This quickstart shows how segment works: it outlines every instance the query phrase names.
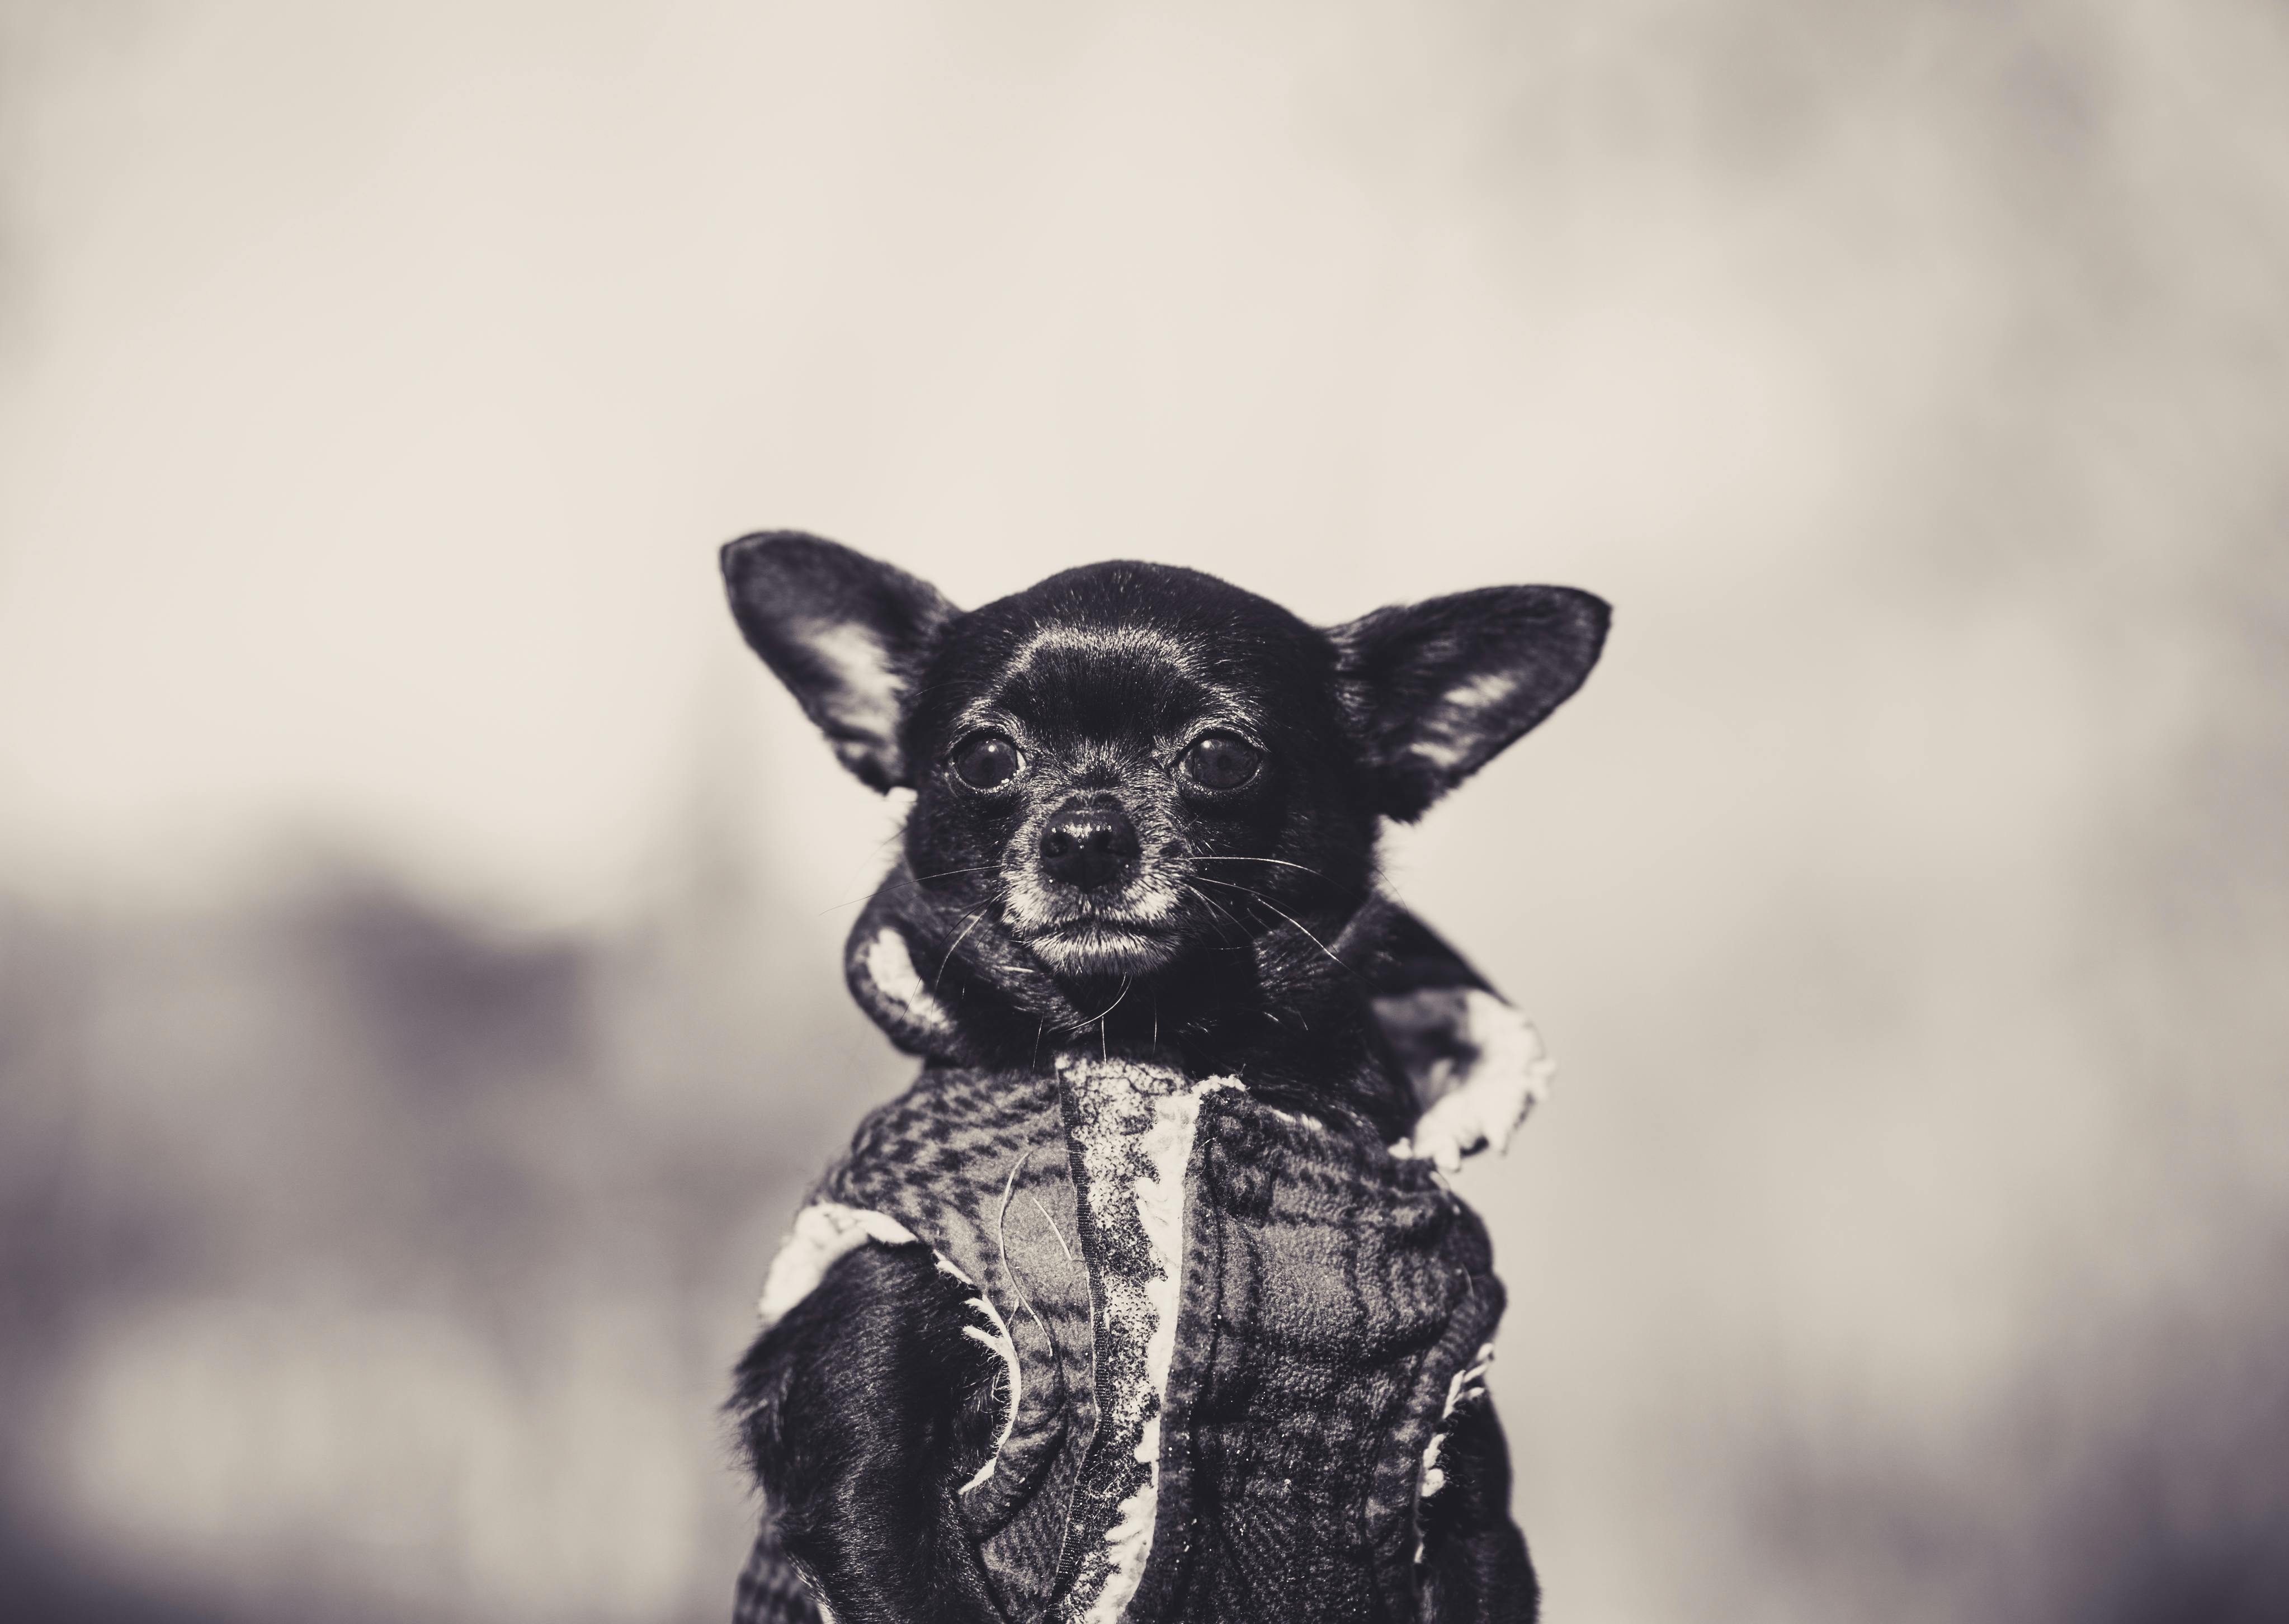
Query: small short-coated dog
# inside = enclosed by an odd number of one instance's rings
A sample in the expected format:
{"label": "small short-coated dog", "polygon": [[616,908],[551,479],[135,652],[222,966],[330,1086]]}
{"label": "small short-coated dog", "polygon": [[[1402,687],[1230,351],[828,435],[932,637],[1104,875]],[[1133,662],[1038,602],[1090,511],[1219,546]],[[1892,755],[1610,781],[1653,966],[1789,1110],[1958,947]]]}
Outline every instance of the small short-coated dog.
{"label": "small short-coated dog", "polygon": [[878,792],[912,792],[900,859],[858,919],[845,959],[853,995],[923,1071],[910,1091],[873,1112],[799,1214],[764,1286],[762,1332],[738,1368],[730,1411],[767,1510],[738,1596],[741,1624],[1131,1620],[1141,1624],[1316,1624],[1324,1620],[1532,1620],[1539,1587],[1509,1508],[1510,1462],[1482,1381],[1503,1299],[1482,1226],[1440,1176],[1477,1149],[1504,1144],[1551,1071],[1533,1029],[1376,883],[1381,821],[1413,820],[1575,692],[1599,656],[1609,610],[1590,593],[1551,586],[1499,586],[1383,609],[1328,630],[1204,573],[1136,561],[1076,568],[969,613],[904,571],[816,537],[780,531],[730,543],[722,561],[738,626],[853,773]]}

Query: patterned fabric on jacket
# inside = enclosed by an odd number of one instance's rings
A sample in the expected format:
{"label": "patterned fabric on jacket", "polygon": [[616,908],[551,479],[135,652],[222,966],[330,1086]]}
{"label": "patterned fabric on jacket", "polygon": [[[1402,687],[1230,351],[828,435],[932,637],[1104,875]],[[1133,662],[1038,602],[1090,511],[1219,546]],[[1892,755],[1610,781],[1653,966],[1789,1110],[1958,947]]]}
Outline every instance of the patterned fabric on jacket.
{"label": "patterned fabric on jacket", "polygon": [[[862,1244],[926,1244],[1009,1369],[1005,1429],[992,1460],[960,1489],[960,1504],[1003,1610],[1014,1620],[1255,1624],[1272,1619],[1416,1619],[1420,1499],[1437,1485],[1435,1437],[1473,1396],[1503,1303],[1482,1225],[1426,1161],[1272,1108],[1232,1078],[1191,1079],[1153,1056],[1065,1053],[1035,1072],[1003,1073],[933,1060],[906,1093],[866,1117],[845,1155],[818,1183],[772,1269],[762,1304],[767,1323],[799,1302],[838,1257]],[[818,1624],[822,1612],[777,1545],[767,1517],[738,1587],[737,1624]]]}

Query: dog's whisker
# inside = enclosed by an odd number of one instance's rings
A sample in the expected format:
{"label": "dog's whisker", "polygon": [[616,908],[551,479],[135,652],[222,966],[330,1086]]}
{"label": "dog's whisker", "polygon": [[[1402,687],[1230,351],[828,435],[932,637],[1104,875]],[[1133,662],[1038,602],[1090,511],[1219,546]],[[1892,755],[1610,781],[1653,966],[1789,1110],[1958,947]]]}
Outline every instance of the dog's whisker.
{"label": "dog's whisker", "polygon": [[990,903],[969,915],[967,922],[945,951],[933,981],[932,992],[935,997],[947,967],[953,959],[955,953],[961,943],[984,918],[991,907]]}
{"label": "dog's whisker", "polygon": [[1186,864],[1210,862],[1255,863],[1273,864],[1291,868],[1320,879],[1327,878],[1321,872],[1290,861],[1265,856],[1190,856],[1171,860]]}
{"label": "dog's whisker", "polygon": [[1000,868],[1000,864],[985,864],[974,867],[945,871],[938,873],[917,876],[901,872],[895,872],[886,876],[867,892],[833,903],[818,912],[817,917],[855,904],[866,902],[885,888],[914,889],[923,881],[968,873],[993,872]]}
{"label": "dog's whisker", "polygon": [[1225,907],[1190,881],[1181,881],[1186,890],[1214,910],[1240,932],[1243,943],[1248,939],[1248,933],[1245,925]]}
{"label": "dog's whisker", "polygon": [[1224,886],[1245,893],[1299,931],[1335,964],[1347,971],[1352,969],[1307,927],[1251,888],[1213,880],[1201,876],[1201,883]]}
{"label": "dog's whisker", "polygon": [[1089,1024],[1102,1024],[1110,1015],[1117,1009],[1130,990],[1131,977],[1124,975],[1119,991],[1113,1002],[1097,1016],[1085,1018],[1075,1031],[1085,1030]]}
{"label": "dog's whisker", "polygon": [[1124,975],[1121,990],[1113,1005],[1098,1018],[1101,1059],[1109,1060],[1109,1038],[1107,1024],[1110,1015],[1126,998],[1130,989],[1131,979]]}

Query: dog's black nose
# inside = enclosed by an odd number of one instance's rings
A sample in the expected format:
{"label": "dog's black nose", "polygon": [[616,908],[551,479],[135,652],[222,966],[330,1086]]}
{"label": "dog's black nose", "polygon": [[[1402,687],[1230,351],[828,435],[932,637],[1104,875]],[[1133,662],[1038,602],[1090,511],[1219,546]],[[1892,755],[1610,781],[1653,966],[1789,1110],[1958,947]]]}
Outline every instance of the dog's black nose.
{"label": "dog's black nose", "polygon": [[1084,807],[1065,808],[1054,816],[1042,837],[1041,851],[1044,869],[1052,879],[1089,891],[1117,882],[1128,873],[1139,856],[1140,845],[1131,823],[1117,806]]}

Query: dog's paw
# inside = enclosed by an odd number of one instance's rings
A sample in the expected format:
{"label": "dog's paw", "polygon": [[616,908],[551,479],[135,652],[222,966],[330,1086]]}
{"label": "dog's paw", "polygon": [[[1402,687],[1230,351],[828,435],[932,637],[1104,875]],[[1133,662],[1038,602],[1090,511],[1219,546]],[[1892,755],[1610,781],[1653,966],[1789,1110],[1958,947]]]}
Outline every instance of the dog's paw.
{"label": "dog's paw", "polygon": [[1440,1087],[1409,1137],[1391,1148],[1401,1158],[1431,1160],[1444,1172],[1456,1172],[1467,1156],[1487,1148],[1503,1151],[1519,1126],[1548,1093],[1556,1070],[1535,1028],[1512,1007],[1493,994],[1473,989],[1464,993],[1464,1030],[1456,1035],[1460,1055],[1440,1062],[1435,1072]]}

